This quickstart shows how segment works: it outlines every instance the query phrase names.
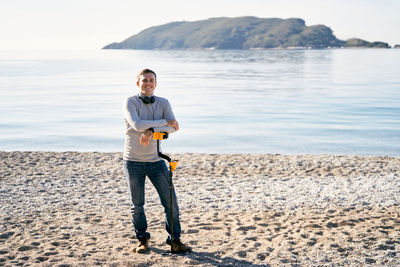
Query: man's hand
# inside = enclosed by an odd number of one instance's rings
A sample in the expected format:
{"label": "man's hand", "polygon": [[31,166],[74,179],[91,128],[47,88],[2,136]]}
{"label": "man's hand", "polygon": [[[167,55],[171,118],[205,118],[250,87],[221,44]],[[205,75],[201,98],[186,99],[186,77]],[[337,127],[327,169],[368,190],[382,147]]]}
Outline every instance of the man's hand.
{"label": "man's hand", "polygon": [[148,129],[141,135],[140,140],[140,144],[144,146],[146,146],[150,144],[150,140],[151,140],[153,136],[153,132],[149,129]]}
{"label": "man's hand", "polygon": [[167,122],[167,126],[169,126],[175,128],[176,131],[180,130],[179,129],[179,125],[177,121],[175,120],[170,120],[168,121]]}

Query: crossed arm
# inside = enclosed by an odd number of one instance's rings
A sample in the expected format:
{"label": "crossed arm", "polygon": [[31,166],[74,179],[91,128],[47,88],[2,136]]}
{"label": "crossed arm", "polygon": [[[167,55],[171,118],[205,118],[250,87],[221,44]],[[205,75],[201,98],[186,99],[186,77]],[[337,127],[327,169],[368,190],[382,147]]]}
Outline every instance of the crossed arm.
{"label": "crossed arm", "polygon": [[[140,140],[140,144],[146,146],[150,144],[150,140],[151,140],[153,136],[153,131],[155,130],[149,129],[148,129],[141,135]],[[171,127],[175,129],[175,131],[178,131],[179,129],[179,125],[177,121],[175,120],[170,120],[168,121],[167,122],[167,126]]]}
{"label": "crossed arm", "polygon": [[156,120],[141,120],[139,116],[136,111],[136,109],[133,103],[127,100],[124,104],[124,117],[131,127],[137,131],[143,132],[140,138],[140,144],[145,146],[149,145],[150,141],[153,136],[153,131],[173,133],[179,130],[179,125],[175,118],[174,113],[173,115],[172,109],[169,103],[164,113],[166,119]]}

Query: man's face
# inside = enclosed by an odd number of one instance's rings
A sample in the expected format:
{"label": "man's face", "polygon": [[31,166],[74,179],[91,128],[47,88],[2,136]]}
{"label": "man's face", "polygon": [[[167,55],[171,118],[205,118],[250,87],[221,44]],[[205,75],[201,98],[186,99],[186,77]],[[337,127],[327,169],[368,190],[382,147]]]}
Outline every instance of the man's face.
{"label": "man's face", "polygon": [[157,84],[155,77],[153,73],[145,73],[139,77],[139,80],[137,81],[137,85],[139,88],[142,94],[146,96],[151,96],[153,93]]}

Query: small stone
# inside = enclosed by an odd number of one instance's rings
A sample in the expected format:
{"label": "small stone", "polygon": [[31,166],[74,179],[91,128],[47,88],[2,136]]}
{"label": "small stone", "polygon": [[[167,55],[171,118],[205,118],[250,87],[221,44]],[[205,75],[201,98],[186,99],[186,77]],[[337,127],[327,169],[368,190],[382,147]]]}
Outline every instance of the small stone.
{"label": "small stone", "polygon": [[336,223],[329,222],[327,225],[328,228],[334,228],[338,227],[338,224]]}
{"label": "small stone", "polygon": [[244,258],[246,257],[247,253],[244,251],[239,251],[238,254],[239,257]]}
{"label": "small stone", "polygon": [[43,262],[49,259],[47,258],[49,257],[44,257],[40,256],[36,258],[39,262]]}
{"label": "small stone", "polygon": [[366,263],[370,264],[375,263],[376,263],[376,260],[375,259],[367,258],[365,259]]}
{"label": "small stone", "polygon": [[18,248],[18,251],[22,251],[20,252],[30,250],[33,248],[30,246],[22,246]]}
{"label": "small stone", "polygon": [[56,252],[47,252],[43,255],[48,256],[56,255],[59,253],[55,251]]}
{"label": "small stone", "polygon": [[0,239],[7,239],[13,235],[15,233],[13,232],[8,232],[0,235]]}
{"label": "small stone", "polygon": [[257,259],[261,260],[265,260],[266,256],[262,253],[258,253],[260,254],[257,254]]}
{"label": "small stone", "polygon": [[395,246],[390,246],[382,244],[380,245],[379,245],[377,249],[380,250],[395,250]]}

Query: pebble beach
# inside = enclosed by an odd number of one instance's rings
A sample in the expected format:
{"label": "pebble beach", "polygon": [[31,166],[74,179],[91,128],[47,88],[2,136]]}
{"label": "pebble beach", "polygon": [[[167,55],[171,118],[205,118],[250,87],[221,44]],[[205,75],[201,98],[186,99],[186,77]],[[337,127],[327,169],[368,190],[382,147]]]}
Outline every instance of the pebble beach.
{"label": "pebble beach", "polygon": [[183,242],[193,247],[193,253],[184,255],[170,255],[166,239],[163,210],[155,190],[148,180],[146,184],[146,214],[151,234],[150,249],[146,254],[137,254],[132,251],[136,245],[130,214],[129,199],[123,170],[121,153],[79,152],[7,152],[1,151],[0,156],[0,266],[258,266],[400,266],[400,158],[394,157],[313,155],[189,154],[171,154],[172,158],[179,159],[179,165],[174,175],[174,182],[180,208]]}

